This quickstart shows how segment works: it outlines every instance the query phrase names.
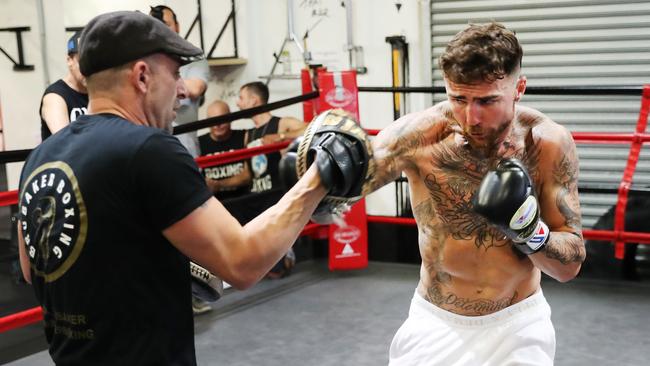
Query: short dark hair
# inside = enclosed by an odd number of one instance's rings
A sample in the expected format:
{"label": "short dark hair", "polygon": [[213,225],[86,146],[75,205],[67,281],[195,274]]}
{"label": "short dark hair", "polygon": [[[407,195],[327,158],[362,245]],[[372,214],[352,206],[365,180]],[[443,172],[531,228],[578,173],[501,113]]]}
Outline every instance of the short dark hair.
{"label": "short dark hair", "polygon": [[149,15],[150,15],[157,19],[161,21],[163,21],[163,12],[165,9],[171,12],[173,19],[176,24],[178,24],[177,17],[174,11],[169,7],[165,5],[159,5],[155,6],[150,6],[150,10]]}
{"label": "short dark hair", "polygon": [[269,99],[269,91],[268,86],[261,82],[258,81],[254,82],[250,82],[243,85],[239,90],[247,89],[254,94],[258,96],[261,100],[263,104],[267,104]]}
{"label": "short dark hair", "polygon": [[439,57],[438,64],[443,73],[444,77],[455,83],[464,84],[473,84],[483,82],[492,82],[510,75],[521,67],[523,52],[522,48],[514,32],[499,23],[494,22],[480,25],[472,24],[464,30],[456,34],[448,44],[443,54]]}

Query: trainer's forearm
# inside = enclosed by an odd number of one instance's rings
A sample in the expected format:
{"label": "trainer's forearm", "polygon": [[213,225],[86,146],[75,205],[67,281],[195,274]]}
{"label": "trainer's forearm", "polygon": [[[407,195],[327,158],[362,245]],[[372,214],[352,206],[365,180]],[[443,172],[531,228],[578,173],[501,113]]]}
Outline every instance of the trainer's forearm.
{"label": "trainer's forearm", "polygon": [[568,232],[551,232],[549,241],[543,249],[536,253],[529,256],[535,266],[541,269],[543,272],[561,282],[566,282],[574,278],[578,273],[585,258],[586,254],[583,239],[576,234]]}
{"label": "trainer's forearm", "polygon": [[[247,273],[259,279],[283,256],[295,241],[310,218],[313,212],[326,193],[320,182],[320,178],[314,165],[312,165],[301,179],[273,206],[245,225],[246,241],[246,249],[253,252],[252,260],[247,263],[248,269]],[[267,253],[264,255],[253,255],[256,253]]]}

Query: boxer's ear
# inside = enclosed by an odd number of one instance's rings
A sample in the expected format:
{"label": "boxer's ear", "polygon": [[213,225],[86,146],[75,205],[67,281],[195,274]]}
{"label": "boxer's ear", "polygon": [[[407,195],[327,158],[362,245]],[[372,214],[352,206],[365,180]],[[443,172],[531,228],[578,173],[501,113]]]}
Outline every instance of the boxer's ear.
{"label": "boxer's ear", "polygon": [[514,100],[517,102],[521,99],[524,93],[526,88],[526,84],[527,80],[525,76],[521,75],[517,78],[517,79],[515,87],[516,88],[516,92]]}

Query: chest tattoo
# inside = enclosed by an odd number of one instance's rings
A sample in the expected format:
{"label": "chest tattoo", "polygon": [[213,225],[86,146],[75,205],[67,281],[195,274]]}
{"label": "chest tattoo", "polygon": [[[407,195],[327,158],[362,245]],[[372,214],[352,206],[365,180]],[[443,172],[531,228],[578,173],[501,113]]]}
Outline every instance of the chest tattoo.
{"label": "chest tattoo", "polygon": [[[490,248],[503,246],[508,243],[499,229],[491,225],[483,218],[473,213],[471,200],[482,179],[489,169],[494,169],[500,158],[480,158],[472,154],[465,148],[452,143],[442,142],[434,148],[431,154],[431,162],[427,174],[422,178],[429,194],[435,215],[428,215],[444,225],[446,233],[456,240],[474,241],[475,246],[486,250]],[[539,160],[539,152],[534,148],[527,151],[506,142],[504,146],[505,156],[518,158],[524,162],[530,169],[531,176],[538,177],[536,166]]]}

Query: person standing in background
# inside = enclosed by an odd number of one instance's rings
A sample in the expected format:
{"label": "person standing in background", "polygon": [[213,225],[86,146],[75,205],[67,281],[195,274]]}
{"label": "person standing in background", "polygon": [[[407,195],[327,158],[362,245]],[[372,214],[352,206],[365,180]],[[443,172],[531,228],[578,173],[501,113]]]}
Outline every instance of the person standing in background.
{"label": "person standing in background", "polygon": [[78,117],[87,113],[88,97],[85,80],[79,69],[79,41],[81,30],[79,30],[68,40],[67,49],[68,54],[66,59],[68,72],[63,78],[58,80],[46,88],[42,98],[39,112],[41,120],[41,137],[43,141],[70,123],[75,121]]}
{"label": "person standing in background", "polygon": [[[198,110],[204,99],[204,95],[207,89],[207,84],[210,74],[207,60],[202,59],[180,67],[180,76],[184,81],[187,91],[187,98],[180,101],[181,105],[177,112],[177,117],[175,121],[175,125],[182,125],[188,123],[198,121]],[[150,15],[166,24],[171,29],[178,34],[180,29],[176,14],[172,9],[164,5],[159,5],[151,8]],[[199,154],[199,146],[197,132],[193,131],[176,136],[186,148],[195,159]]]}

